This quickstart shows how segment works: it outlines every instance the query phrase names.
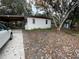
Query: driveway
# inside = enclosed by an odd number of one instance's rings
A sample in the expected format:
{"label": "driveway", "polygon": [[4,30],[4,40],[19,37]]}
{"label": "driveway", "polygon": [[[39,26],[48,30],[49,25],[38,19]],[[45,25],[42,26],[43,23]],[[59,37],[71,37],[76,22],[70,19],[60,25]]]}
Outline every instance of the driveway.
{"label": "driveway", "polygon": [[0,52],[0,59],[25,59],[24,51],[23,40],[22,30],[13,30],[13,39],[6,44],[2,49]]}

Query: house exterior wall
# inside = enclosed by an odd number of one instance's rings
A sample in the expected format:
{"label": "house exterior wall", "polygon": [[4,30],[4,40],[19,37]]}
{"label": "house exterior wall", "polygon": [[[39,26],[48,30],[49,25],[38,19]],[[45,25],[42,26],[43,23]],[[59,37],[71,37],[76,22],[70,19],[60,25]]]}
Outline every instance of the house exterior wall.
{"label": "house exterior wall", "polygon": [[[44,29],[51,28],[51,20],[48,19],[36,18],[27,18],[27,23],[25,25],[25,30],[29,30],[36,29]],[[35,19],[35,23],[33,23],[33,19]],[[46,25],[46,20],[47,20],[47,24]]]}

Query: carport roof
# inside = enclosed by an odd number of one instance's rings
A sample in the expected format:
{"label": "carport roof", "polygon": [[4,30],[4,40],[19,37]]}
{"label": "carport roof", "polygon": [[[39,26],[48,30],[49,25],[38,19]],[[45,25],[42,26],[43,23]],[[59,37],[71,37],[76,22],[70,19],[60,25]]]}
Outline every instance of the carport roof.
{"label": "carport roof", "polygon": [[19,15],[0,15],[0,17],[23,17],[25,16]]}
{"label": "carport roof", "polygon": [[0,20],[3,21],[21,21],[28,18],[28,17],[31,18],[39,18],[48,19],[52,19],[52,18],[41,16],[29,16],[17,15],[0,15]]}
{"label": "carport roof", "polygon": [[15,21],[20,20],[20,21],[24,20],[24,16],[20,15],[0,15],[0,20],[3,21]]}

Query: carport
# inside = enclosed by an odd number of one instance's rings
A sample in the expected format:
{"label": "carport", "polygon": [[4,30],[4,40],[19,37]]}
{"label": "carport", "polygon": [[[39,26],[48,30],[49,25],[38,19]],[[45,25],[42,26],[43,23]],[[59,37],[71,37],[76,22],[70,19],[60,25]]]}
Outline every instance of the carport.
{"label": "carport", "polygon": [[24,16],[20,15],[0,15],[0,21],[2,21],[7,22],[8,26],[12,28],[23,28],[24,26]]}

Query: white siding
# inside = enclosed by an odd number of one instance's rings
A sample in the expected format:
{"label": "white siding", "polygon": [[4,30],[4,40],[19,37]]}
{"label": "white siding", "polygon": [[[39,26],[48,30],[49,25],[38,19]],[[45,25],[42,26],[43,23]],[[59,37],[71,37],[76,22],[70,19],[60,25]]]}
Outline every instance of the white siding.
{"label": "white siding", "polygon": [[[38,28],[43,29],[51,28],[51,20],[39,18],[27,18],[27,24],[25,25],[25,29],[27,30],[36,29],[40,29]],[[33,23],[33,19],[35,19],[35,24]],[[46,20],[48,20],[48,23],[46,25]]]}

